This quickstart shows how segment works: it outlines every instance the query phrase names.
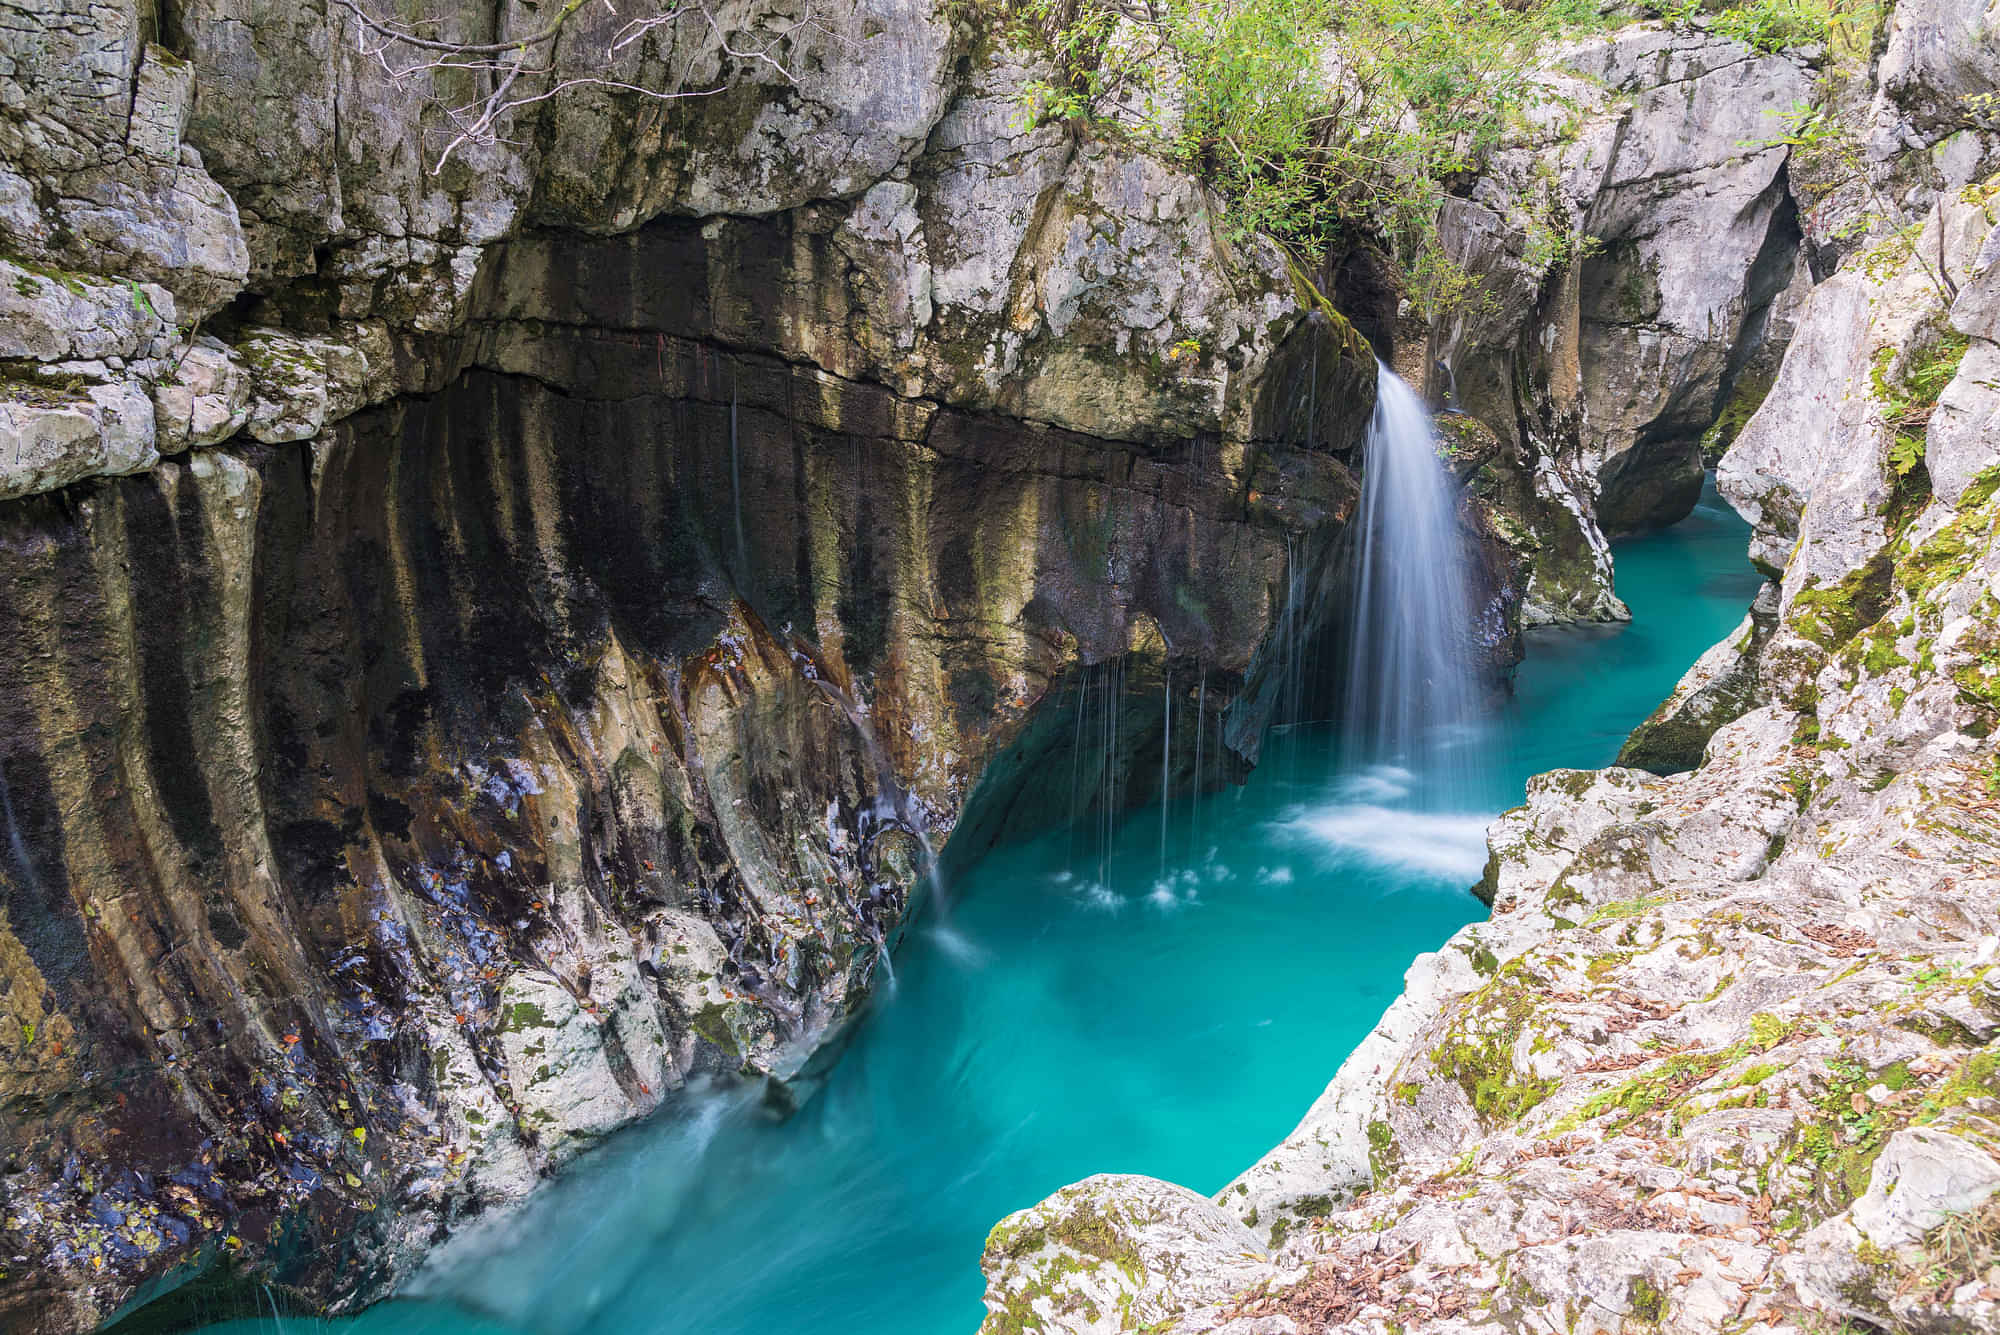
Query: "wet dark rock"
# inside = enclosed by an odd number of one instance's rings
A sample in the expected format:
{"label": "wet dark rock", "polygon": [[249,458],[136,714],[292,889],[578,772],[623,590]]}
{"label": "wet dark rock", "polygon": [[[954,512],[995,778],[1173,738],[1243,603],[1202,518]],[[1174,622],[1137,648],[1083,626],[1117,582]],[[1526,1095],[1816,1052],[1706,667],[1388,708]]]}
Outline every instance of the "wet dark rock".
{"label": "wet dark rock", "polygon": [[[679,222],[613,240],[538,234],[503,258],[465,339],[420,345],[440,385],[349,416],[307,444],[236,444],[0,509],[9,657],[0,667],[8,812],[1,1008],[24,1039],[0,1080],[0,1140],[17,1147],[0,1246],[42,1261],[0,1283],[0,1314],[65,1331],[182,1282],[228,1311],[228,1284],[269,1286],[288,1307],[383,1291],[455,1219],[501,1205],[698,1074],[758,1079],[781,1107],[805,1096],[922,889],[925,839],[944,841],[990,758],[1015,748],[1052,686],[1137,662],[1115,706],[1139,714],[1163,664],[1211,710],[1203,775],[1178,762],[1175,784],[1240,778],[1220,727],[1268,651],[1297,569],[1333,562],[1356,482],[1341,455],[1366,417],[1372,360],[1331,318],[1299,327],[1320,365],[1309,438],[1109,440],[830,374],[783,355],[784,320],[759,304],[785,281]],[[967,841],[988,843],[1062,815],[997,795]],[[1120,772],[1157,774],[1160,742],[1135,726],[1113,759]]]}

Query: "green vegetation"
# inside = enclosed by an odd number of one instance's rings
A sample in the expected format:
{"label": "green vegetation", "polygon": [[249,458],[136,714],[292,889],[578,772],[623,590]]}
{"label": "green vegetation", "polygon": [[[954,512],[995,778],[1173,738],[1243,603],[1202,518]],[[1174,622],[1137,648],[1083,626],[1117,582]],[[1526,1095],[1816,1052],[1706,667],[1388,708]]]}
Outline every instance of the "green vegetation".
{"label": "green vegetation", "polygon": [[1704,463],[1712,467],[1718,462],[1768,396],[1775,383],[1775,371],[1741,375],[1732,387],[1730,396],[1717,420],[1702,437],[1701,446]]}
{"label": "green vegetation", "polygon": [[1665,1294],[1644,1276],[1637,1276],[1631,1281],[1630,1302],[1633,1316],[1641,1322],[1657,1325],[1663,1320],[1667,1305]]}
{"label": "green vegetation", "polygon": [[1587,921],[1591,923],[1640,917],[1663,905],[1673,902],[1671,896],[1645,896],[1636,899],[1608,903],[1599,907]]}
{"label": "green vegetation", "polygon": [[1677,0],[1661,9],[1662,17],[1673,23],[1686,23],[1707,13],[1710,31],[1742,42],[1764,52],[1776,52],[1801,46],[1826,44],[1832,39],[1837,16],[1829,5],[1810,0],[1755,0],[1749,4],[1733,6],[1716,11],[1702,0]]}
{"label": "green vegetation", "polygon": [[1892,589],[1892,571],[1890,559],[1884,554],[1844,576],[1836,585],[1820,585],[1812,576],[1794,596],[1792,626],[1799,635],[1826,649],[1837,649],[1849,643],[1860,631],[1875,624],[1883,614]]}
{"label": "green vegetation", "polygon": [[[1478,285],[1441,249],[1436,221],[1450,185],[1481,166],[1532,97],[1534,55],[1552,37],[1602,22],[1587,0],[1163,0],[1138,19],[1101,0],[1021,0],[1016,13],[1057,59],[1062,76],[1027,90],[1030,119],[1088,124],[1099,133],[1127,136],[1209,181],[1226,201],[1223,230],[1234,241],[1267,233],[1307,260],[1337,237],[1386,241],[1412,279],[1412,294],[1429,315],[1476,298]],[[1564,228],[1546,240],[1552,255],[1578,243]]]}
{"label": "green vegetation", "polygon": [[1757,1051],[1767,1051],[1803,1031],[1804,1025],[1802,1021],[1787,1021],[1769,1013],[1760,1013],[1752,1017],[1750,1029],[1752,1042]]}
{"label": "green vegetation", "polygon": [[1908,358],[1898,374],[1894,349],[1884,348],[1876,355],[1871,370],[1873,390],[1894,433],[1888,454],[1888,464],[1898,478],[1910,475],[1925,456],[1929,420],[1945,387],[1955,378],[1969,345],[1969,337],[1947,329],[1925,348]]}
{"label": "green vegetation", "polygon": [[1611,1114],[1610,1130],[1621,1131],[1640,1119],[1656,1112],[1666,1112],[1670,1130],[1677,1130],[1675,1114],[1683,1097],[1730,1065],[1755,1051],[1751,1044],[1740,1043],[1715,1052],[1676,1053],[1620,1085],[1591,1097],[1578,1111],[1552,1129],[1552,1133],[1571,1131],[1583,1123]]}
{"label": "green vegetation", "polygon": [[1482,1120],[1503,1125],[1513,1124],[1554,1092],[1558,1081],[1518,1070],[1512,1055],[1538,1000],[1547,986],[1547,980],[1529,970],[1521,959],[1504,964],[1495,978],[1472,997],[1462,1028],[1428,1054],[1432,1070],[1458,1083]]}
{"label": "green vegetation", "polygon": [[[1069,124],[1128,139],[1203,177],[1225,201],[1220,229],[1233,242],[1267,234],[1307,261],[1334,241],[1381,243],[1400,262],[1419,310],[1429,319],[1482,299],[1479,281],[1447,253],[1439,238],[1439,212],[1451,192],[1481,168],[1542,94],[1534,78],[1539,56],[1551,40],[1605,27],[1602,6],[1590,0],[1156,0],[1141,8],[1102,0],[1012,0],[1008,21],[1052,56],[1059,72],[1023,94],[1029,122]],[[1675,25],[1695,22],[1766,52],[1833,41],[1842,21],[1828,0],[1760,0],[1720,7],[1707,0],[1668,0],[1646,6],[1649,13]],[[1536,216],[1530,228],[1528,260],[1559,266],[1588,251],[1595,240],[1576,234],[1567,216]],[[1561,212],[1522,201],[1531,215]]]}
{"label": "green vegetation", "polygon": [[1400,1161],[1400,1155],[1394,1147],[1393,1129],[1385,1121],[1375,1120],[1368,1124],[1366,1132],[1370,1148],[1369,1160],[1374,1181],[1379,1184],[1387,1180],[1396,1170]]}

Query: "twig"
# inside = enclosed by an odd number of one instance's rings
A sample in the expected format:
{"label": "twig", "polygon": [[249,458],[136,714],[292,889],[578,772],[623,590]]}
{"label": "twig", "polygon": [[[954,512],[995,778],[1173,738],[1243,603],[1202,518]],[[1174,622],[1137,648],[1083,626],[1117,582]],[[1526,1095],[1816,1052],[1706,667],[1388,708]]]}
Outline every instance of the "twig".
{"label": "twig", "polygon": [[[524,81],[555,77],[557,45],[585,0],[565,0],[556,15],[540,30],[502,42],[459,42],[427,34],[437,28],[436,22],[397,23],[375,16],[358,0],[331,0],[357,24],[356,51],[375,62],[394,84],[406,85],[420,77],[446,72],[492,79],[491,91],[453,107],[431,97],[453,130],[429,171],[435,177],[467,145],[501,142],[501,123],[523,109],[580,88],[599,88],[662,102],[715,95],[727,88],[726,80],[698,89],[653,87],[607,74],[563,77],[536,92],[520,92]],[[706,21],[717,51],[737,63],[767,67],[788,83],[797,83],[780,50],[806,29],[837,42],[846,40],[820,24],[816,0],[810,0],[797,20],[757,34],[762,43],[738,45],[742,36],[726,31],[705,0],[651,0],[661,12],[629,19],[615,31],[594,59],[605,66],[656,30],[694,14]]]}

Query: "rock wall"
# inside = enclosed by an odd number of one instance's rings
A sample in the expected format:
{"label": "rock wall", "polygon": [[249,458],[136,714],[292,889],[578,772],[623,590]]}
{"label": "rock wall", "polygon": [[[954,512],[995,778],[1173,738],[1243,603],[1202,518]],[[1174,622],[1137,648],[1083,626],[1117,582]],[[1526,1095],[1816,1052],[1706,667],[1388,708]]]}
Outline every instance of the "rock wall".
{"label": "rock wall", "polygon": [[1811,94],[1813,67],[1796,52],[1765,53],[1705,29],[1639,24],[1557,50],[1538,77],[1547,97],[1464,197],[1447,204],[1445,246],[1483,288],[1433,338],[1435,356],[1450,368],[1461,405],[1505,441],[1507,465],[1489,484],[1514,524],[1510,537],[1530,570],[1526,612],[1530,622],[1622,619],[1626,614],[1612,590],[1608,536],[1675,522],[1692,510],[1705,468],[1702,442],[1771,340],[1781,352],[1789,312],[1803,289],[1793,283],[1800,236],[1784,147],[1782,113]]}
{"label": "rock wall", "polygon": [[[0,498],[37,493],[93,475],[126,473],[245,432],[266,444],[307,439],[363,406],[442,386],[459,360],[450,337],[491,312],[481,295],[503,243],[527,231],[625,233],[656,216],[791,217],[796,256],[716,248],[717,259],[753,261],[764,280],[798,262],[799,301],[764,315],[783,327],[746,330],[733,310],[714,312],[716,328],[851,379],[1116,440],[1251,439],[1265,371],[1301,309],[1280,257],[1267,245],[1236,256],[1216,232],[1200,187],[1154,160],[1083,141],[1060,128],[1018,129],[1020,89],[1049,71],[1004,42],[971,42],[925,3],[839,4],[787,41],[785,60],[824,71],[801,91],[771,62],[727,57],[721,44],[784,26],[783,5],[735,4],[712,25],[689,20],[655,29],[596,77],[720,91],[664,103],[586,86],[525,108],[505,140],[440,162],[449,97],[418,78],[399,82],[363,51],[346,10],[183,6],[163,35],[139,8],[77,4],[21,17],[0,120],[0,146],[20,209],[0,219],[10,329]],[[179,193],[164,198],[131,189],[147,162],[128,140],[167,155]],[[116,186],[85,216],[86,185],[64,173],[73,157]],[[185,244],[140,256],[132,246],[158,233]],[[614,35],[584,28],[574,47],[601,50]],[[1350,418],[1327,444],[1350,449],[1361,429]],[[188,191],[216,201],[196,219],[181,204]],[[86,88],[67,77],[78,62],[100,72]],[[754,280],[718,274],[726,298]],[[470,14],[462,40],[492,37]],[[175,40],[184,60],[145,38]]]}
{"label": "rock wall", "polygon": [[[1752,555],[1773,578],[1740,629],[1704,656],[1627,751],[1670,777],[1631,768],[1545,774],[1489,832],[1492,917],[1415,962],[1399,997],[1289,1138],[1212,1200],[1144,1178],[1092,1177],[999,1224],[987,1248],[989,1332],[1172,1328],[1267,1335],[1495,1330],[1648,1331],[2000,1331],[1993,1225],[2000,1203],[2000,1008],[1994,993],[2000,698],[2000,442],[1992,351],[2000,326],[2000,177],[1915,196],[1920,226],[1879,224],[1803,297],[1776,382],[1720,462],[1724,494],[1755,523]],[[1906,41],[1957,79],[1965,32],[1991,34],[1990,11],[1912,4],[1885,20],[1886,52]],[[1882,54],[1875,106],[1936,107],[1964,89]],[[1991,162],[1992,141],[1962,117],[1934,120],[1915,151]]]}
{"label": "rock wall", "polygon": [[[591,84],[524,108],[501,141],[447,147],[454,84],[392,81],[342,6],[0,4],[0,548],[9,654],[0,678],[0,1326],[82,1330],[165,1294],[144,1320],[227,1313],[237,1291],[311,1310],[380,1293],[456,1220],[512,1201],[585,1147],[704,1077],[763,1080],[779,1104],[809,1090],[989,761],[1014,747],[1050,686],[1129,661],[1132,681],[1201,691],[1251,750],[1275,701],[1258,687],[1285,602],[1337,551],[1375,378],[1369,347],[1265,245],[1226,245],[1202,188],[1155,161],[1060,129],[1020,130],[1017,106],[1036,59],[924,2],[832,5],[763,61],[743,56],[797,19],[784,4],[722,4],[628,46],[611,70],[574,64],[613,20],[590,6],[556,71],[701,93],[666,102]],[[994,765],[975,842],[1051,818],[1017,763]],[[447,8],[441,32],[480,43],[520,36],[546,20],[506,6]],[[1135,729],[1120,765],[1156,775],[1160,740]],[[1495,651],[1511,645],[1504,571]]]}
{"label": "rock wall", "polygon": [[[48,1264],[9,1276],[10,1318],[55,1330],[110,1313],[135,1282],[235,1236],[304,1302],[380,1287],[440,1223],[518,1195],[580,1149],[703,1073],[796,1082],[861,1001],[874,967],[984,762],[1070,665],[1157,644],[1162,630],[1201,646],[1218,700],[1256,652],[1285,587],[1287,546],[1312,543],[1354,495],[1344,468],[1325,454],[1286,456],[1292,482],[1247,518],[1227,481],[1074,436],[919,405],[768,358],[591,331],[572,352],[645,387],[602,399],[496,370],[471,370],[441,394],[357,414],[310,447],[232,447],[16,506],[9,516],[7,798],[8,1244]],[[286,1256],[283,1235],[349,1243]],[[755,526],[732,523],[732,471]]]}

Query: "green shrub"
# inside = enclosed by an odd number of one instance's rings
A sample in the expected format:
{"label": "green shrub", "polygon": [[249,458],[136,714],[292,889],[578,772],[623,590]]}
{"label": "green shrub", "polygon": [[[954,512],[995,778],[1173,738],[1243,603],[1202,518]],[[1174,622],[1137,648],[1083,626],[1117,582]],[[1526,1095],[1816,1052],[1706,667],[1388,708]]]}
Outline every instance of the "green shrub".
{"label": "green shrub", "polygon": [[[1836,18],[1833,7],[1817,0],[1755,0],[1750,4],[1728,7],[1712,13],[1710,31],[1741,41],[1764,52],[1776,52],[1809,45],[1825,45],[1831,39]],[[1701,0],[1682,0],[1656,9],[1668,22],[1685,23],[1710,10]]]}
{"label": "green shrub", "polygon": [[[1087,122],[1101,132],[1129,135],[1211,183],[1225,200],[1224,233],[1238,239],[1267,233],[1308,261],[1337,235],[1387,240],[1413,281],[1413,295],[1428,314],[1478,298],[1477,285],[1438,244],[1438,215],[1451,185],[1479,168],[1532,97],[1534,54],[1552,36],[1602,22],[1590,0],[1160,0],[1140,19],[1105,0],[1018,0],[1016,15],[1058,61],[1061,78],[1029,87],[1024,97],[1031,120]],[[1566,235],[1551,242],[1551,254],[1572,244]],[[1322,67],[1338,65],[1340,77],[1328,78]]]}

